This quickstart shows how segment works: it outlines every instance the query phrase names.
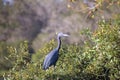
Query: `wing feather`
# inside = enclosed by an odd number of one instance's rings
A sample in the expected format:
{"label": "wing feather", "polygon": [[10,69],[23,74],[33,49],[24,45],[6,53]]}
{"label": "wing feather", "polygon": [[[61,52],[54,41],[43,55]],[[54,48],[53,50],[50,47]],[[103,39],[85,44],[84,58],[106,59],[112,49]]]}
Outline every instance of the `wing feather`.
{"label": "wing feather", "polygon": [[46,69],[53,65],[55,66],[58,59],[58,54],[59,56],[58,51],[59,50],[55,49],[53,50],[47,55],[46,55],[43,65],[43,69]]}

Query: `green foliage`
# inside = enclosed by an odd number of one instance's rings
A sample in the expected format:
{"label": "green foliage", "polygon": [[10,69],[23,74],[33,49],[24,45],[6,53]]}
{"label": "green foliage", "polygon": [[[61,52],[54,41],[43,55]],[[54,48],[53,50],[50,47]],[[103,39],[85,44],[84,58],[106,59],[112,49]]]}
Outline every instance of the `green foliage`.
{"label": "green foliage", "polygon": [[[26,63],[26,62],[30,61],[29,57],[30,55],[28,53],[28,49],[27,44],[28,44],[26,41],[20,44],[18,45],[20,46],[15,46],[17,47],[9,45],[3,42],[0,43],[0,47],[1,45],[0,50],[0,56],[1,54],[0,59],[0,68],[1,70],[0,71],[4,71],[3,72],[15,67],[18,67],[18,69],[21,69],[23,65],[24,66]],[[20,66],[15,66],[18,65]]]}
{"label": "green foliage", "polygon": [[6,64],[8,61],[6,56],[10,55],[9,54],[8,46],[10,45],[8,45],[4,42],[1,41],[0,44],[0,68],[1,70],[4,69],[2,70],[9,69],[10,65],[9,63],[7,64]]}
{"label": "green foliage", "polygon": [[[118,25],[115,25],[113,26],[114,23],[111,23],[115,21],[109,21],[109,22],[107,25],[106,22],[103,20],[100,24],[100,26],[97,32],[96,34],[95,32],[94,39],[94,40],[96,43],[95,47],[94,47],[98,54],[97,56],[98,56],[97,58],[101,64],[100,65],[104,67],[103,69],[105,68],[106,69],[105,74],[105,75],[109,75],[110,79],[113,80],[120,79],[119,75],[120,75],[119,71],[120,67],[120,59],[119,61],[120,53],[119,55],[120,51],[120,38],[119,34],[120,36],[120,31],[119,31],[120,29]],[[109,73],[107,72],[108,70],[109,72]]]}
{"label": "green foliage", "polygon": [[[111,80],[115,80],[120,79],[120,72],[119,74],[120,68],[120,58],[119,60],[120,54],[120,36],[119,27],[118,25],[114,25],[114,21],[109,21],[107,22],[104,20],[99,23],[99,28],[94,32],[93,33],[88,30],[86,30],[84,31],[89,40],[84,42],[84,46],[80,47],[80,46],[78,43],[77,45],[73,44],[63,45],[62,43],[62,47],[60,50],[60,55],[59,59],[55,68],[51,67],[47,70],[46,71],[42,70],[42,68],[43,60],[46,54],[53,49],[56,45],[55,41],[53,40],[52,40],[48,43],[41,49],[35,54],[33,54],[31,62],[26,61],[26,54],[28,57],[28,52],[26,46],[27,48],[27,43],[22,43],[18,49],[14,48],[15,47],[10,47],[10,51],[12,58],[14,61],[14,66],[7,72],[3,75],[6,79],[11,80],[84,80],[82,79],[89,80],[95,79],[98,80],[106,80],[110,79]],[[82,34],[84,34],[83,31]],[[92,40],[91,41],[91,42],[88,41]]]}
{"label": "green foliage", "polygon": [[[5,70],[8,70],[11,65],[8,63],[7,62],[10,62],[6,60],[6,57],[5,56],[9,56],[7,54],[8,53],[8,50],[6,46],[8,45],[5,43],[4,42],[0,42],[0,77],[4,73]],[[6,63],[7,63],[7,64]]]}

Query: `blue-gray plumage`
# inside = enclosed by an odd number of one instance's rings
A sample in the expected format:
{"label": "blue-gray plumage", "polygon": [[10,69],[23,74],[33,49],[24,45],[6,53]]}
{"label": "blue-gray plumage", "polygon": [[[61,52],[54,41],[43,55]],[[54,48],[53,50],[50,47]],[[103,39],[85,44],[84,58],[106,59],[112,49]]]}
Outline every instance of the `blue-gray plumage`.
{"label": "blue-gray plumage", "polygon": [[53,65],[54,66],[55,66],[57,61],[59,57],[59,51],[61,44],[61,37],[64,36],[69,36],[66,34],[62,34],[64,33],[60,32],[57,37],[58,43],[57,49],[56,47],[54,50],[53,50],[47,55],[46,56],[44,60],[43,67],[44,70],[48,69],[49,67]]}

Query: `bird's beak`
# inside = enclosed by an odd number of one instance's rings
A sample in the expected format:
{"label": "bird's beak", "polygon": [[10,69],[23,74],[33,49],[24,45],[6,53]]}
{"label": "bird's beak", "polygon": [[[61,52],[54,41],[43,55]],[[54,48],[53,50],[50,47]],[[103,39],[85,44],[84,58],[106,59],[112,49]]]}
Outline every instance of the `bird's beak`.
{"label": "bird's beak", "polygon": [[70,36],[68,34],[64,34],[63,36]]}

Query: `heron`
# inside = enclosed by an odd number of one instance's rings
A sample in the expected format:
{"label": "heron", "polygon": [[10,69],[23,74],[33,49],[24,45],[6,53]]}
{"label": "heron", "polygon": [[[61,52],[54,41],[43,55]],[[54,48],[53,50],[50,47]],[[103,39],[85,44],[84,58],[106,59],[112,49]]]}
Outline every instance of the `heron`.
{"label": "heron", "polygon": [[45,56],[45,58],[43,64],[43,70],[45,70],[52,66],[53,64],[54,68],[59,57],[59,52],[61,45],[61,37],[65,36],[65,37],[70,35],[66,34],[65,34],[61,32],[59,34],[58,32],[57,38],[58,42],[58,46]]}
{"label": "heron", "polygon": [[3,5],[6,5],[4,6],[8,5],[12,6],[14,4],[14,0],[1,0],[3,1]]}

